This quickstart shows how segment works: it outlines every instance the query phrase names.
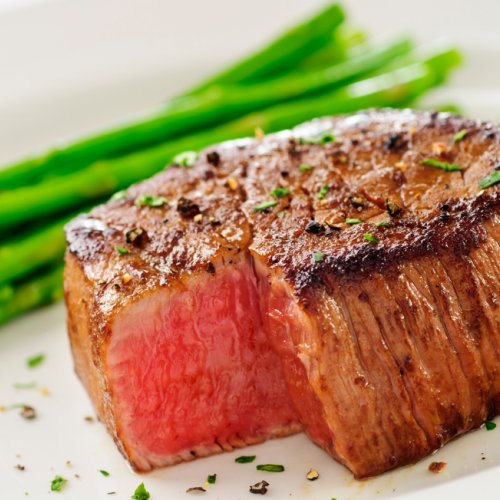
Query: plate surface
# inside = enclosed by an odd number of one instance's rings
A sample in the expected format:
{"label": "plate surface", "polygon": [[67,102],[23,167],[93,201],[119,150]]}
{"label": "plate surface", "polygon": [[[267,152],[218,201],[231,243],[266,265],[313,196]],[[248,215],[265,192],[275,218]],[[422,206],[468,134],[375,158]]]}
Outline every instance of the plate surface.
{"label": "plate surface", "polygon": [[[0,412],[0,498],[47,498],[59,495],[76,500],[105,498],[128,499],[143,480],[153,500],[186,498],[187,488],[203,485],[208,474],[217,473],[217,482],[201,498],[251,500],[248,486],[264,479],[271,484],[266,498],[311,500],[395,498],[466,499],[484,497],[498,492],[500,453],[500,427],[490,433],[483,428],[458,439],[416,465],[363,482],[354,481],[351,474],[301,434],[250,448],[243,454],[257,454],[257,463],[280,463],[287,469],[282,474],[257,472],[253,464],[241,465],[233,462],[242,452],[225,454],[139,476],[130,471],[102,424],[85,420],[85,416],[96,415],[85,392],[74,373],[65,328],[63,303],[29,314],[0,329],[0,405],[29,404],[36,408],[37,418],[29,421],[19,417],[19,410]],[[0,84],[0,144],[0,162],[29,152],[61,138],[70,138],[135,115],[211,71],[205,57],[214,53],[214,65],[226,61],[259,42],[304,12],[304,2],[272,0],[247,2],[214,1],[216,9],[209,9],[194,1],[172,7],[168,36],[160,37],[160,25],[135,22],[136,11],[122,18],[122,31],[115,29],[113,53],[102,36],[110,27],[119,2],[109,0],[101,13],[91,0],[83,12],[80,2],[66,1],[44,2],[0,16],[0,42],[4,42],[6,25],[12,31],[31,26],[35,30],[63,22],[68,47],[56,48],[57,34],[40,40],[48,70],[42,71],[36,62],[39,46],[30,59],[19,45],[8,58],[0,54],[5,69],[14,70],[19,62],[17,81],[9,77]],[[436,37],[432,24],[444,26],[440,33],[456,34],[469,62],[446,88],[439,89],[426,98],[425,105],[457,104],[469,116],[500,121],[500,40],[485,33],[458,30],[457,21],[479,26],[481,20],[469,8],[459,14],[461,2],[452,2],[455,26],[446,26],[443,15],[450,2],[420,2],[421,9],[435,9],[438,20],[432,19],[421,28],[418,13],[404,23],[424,41]],[[374,2],[352,1],[351,11],[359,23],[372,26],[375,33],[385,31],[391,24],[386,18],[389,11],[402,20],[401,2],[387,0]],[[182,21],[196,4],[200,7],[192,21],[199,31],[192,43],[183,34]],[[225,37],[208,35],[226,22],[219,19],[223,10],[228,19],[246,19],[245,23],[230,28]],[[143,4],[144,16],[167,15],[166,7],[152,1]],[[57,474],[69,479],[61,493],[50,493],[50,482]],[[450,464],[443,474],[433,475],[426,470],[434,459]],[[27,359],[40,353],[46,354],[44,362],[34,369],[27,368]],[[39,86],[25,86],[25,78],[41,70]],[[250,29],[260,20],[259,7],[273,14],[262,21],[260,32]],[[305,475],[311,467],[321,472],[319,481],[306,482]],[[97,45],[83,36],[85,23],[102,43]],[[69,61],[64,74],[58,65],[73,52],[79,64]],[[33,389],[15,389],[13,384],[26,384],[37,383]],[[101,24],[89,22],[96,11],[102,14]],[[179,46],[171,48],[172,39],[186,43],[179,55]],[[124,33],[128,22],[137,31]],[[139,56],[151,44],[148,58]],[[100,469],[110,472],[108,478],[99,473]],[[82,32],[78,39],[71,28]],[[150,40],[159,37],[153,48]],[[475,11],[485,12],[475,3]],[[121,4],[133,8],[128,0]]]}

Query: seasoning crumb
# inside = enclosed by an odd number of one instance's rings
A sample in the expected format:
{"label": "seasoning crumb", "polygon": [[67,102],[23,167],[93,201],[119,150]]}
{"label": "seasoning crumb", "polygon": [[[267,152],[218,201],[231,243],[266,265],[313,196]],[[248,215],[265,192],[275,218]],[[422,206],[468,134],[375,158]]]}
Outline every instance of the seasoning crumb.
{"label": "seasoning crumb", "polygon": [[432,144],[432,148],[435,153],[439,155],[443,153],[447,150],[447,146],[443,143],[437,142]]}
{"label": "seasoning crumb", "polygon": [[186,493],[189,493],[197,491],[206,492],[206,491],[207,490],[202,487],[192,487],[187,490]]}
{"label": "seasoning crumb", "polygon": [[407,165],[405,163],[401,162],[398,162],[394,165],[398,168],[403,172],[405,172],[407,169]]}
{"label": "seasoning crumb", "polygon": [[210,485],[208,482],[205,482],[203,486],[204,489],[207,490],[209,489]]}
{"label": "seasoning crumb", "polygon": [[92,416],[87,415],[87,416],[84,417],[85,420],[91,422],[95,421],[94,420]]}
{"label": "seasoning crumb", "polygon": [[25,466],[19,465],[19,464],[16,466],[14,467],[17,468],[19,470],[23,471],[25,470]]}
{"label": "seasoning crumb", "polygon": [[128,273],[124,275],[123,274],[122,280],[124,284],[126,284],[132,280],[132,277]]}
{"label": "seasoning crumb", "polygon": [[104,280],[99,280],[98,283],[98,285],[103,285],[107,282]]}
{"label": "seasoning crumb", "polygon": [[209,217],[209,221],[212,225],[216,225],[220,224],[220,220],[216,217],[212,216]]}
{"label": "seasoning crumb", "polygon": [[20,414],[23,418],[28,419],[33,419],[37,416],[36,415],[35,409],[29,406],[25,405],[26,406],[23,406],[21,411]]}
{"label": "seasoning crumb", "polygon": [[416,133],[416,129],[413,127],[411,127],[410,130],[410,134],[413,135]]}
{"label": "seasoning crumb", "polygon": [[307,473],[306,478],[310,481],[314,481],[318,479],[319,478],[319,474],[316,470],[311,468],[309,472]]}
{"label": "seasoning crumb", "polygon": [[238,186],[238,184],[237,180],[232,178],[228,178],[227,181],[228,186],[233,190],[236,190]]}
{"label": "seasoning crumb", "polygon": [[267,487],[270,484],[265,481],[262,481],[252,486],[250,486],[250,491],[251,493],[265,495],[267,492]]}
{"label": "seasoning crumb", "polygon": [[194,216],[193,220],[197,223],[201,223],[203,218],[203,215],[202,214],[198,214]]}
{"label": "seasoning crumb", "polygon": [[68,460],[66,463],[66,467],[71,467],[71,462]]}
{"label": "seasoning crumb", "polygon": [[265,134],[264,135],[264,131],[260,127],[256,127],[255,130],[255,137],[258,139],[263,139]]}
{"label": "seasoning crumb", "polygon": [[80,479],[80,476],[77,474],[75,474],[74,477]]}
{"label": "seasoning crumb", "polygon": [[429,466],[428,470],[431,472],[438,474],[444,471],[446,468],[448,464],[444,462],[432,462]]}

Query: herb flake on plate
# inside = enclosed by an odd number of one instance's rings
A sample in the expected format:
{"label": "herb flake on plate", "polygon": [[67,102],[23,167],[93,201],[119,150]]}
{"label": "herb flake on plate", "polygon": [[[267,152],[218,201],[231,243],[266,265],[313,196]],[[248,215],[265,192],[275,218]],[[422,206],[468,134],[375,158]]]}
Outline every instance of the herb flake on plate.
{"label": "herb flake on plate", "polygon": [[160,207],[169,202],[165,197],[161,196],[157,196],[146,194],[142,194],[136,198],[135,202],[137,206],[141,206]]}
{"label": "herb flake on plate", "polygon": [[314,167],[313,165],[307,164],[301,164],[299,167],[299,171],[308,171],[313,169]]}
{"label": "herb flake on plate", "polygon": [[37,366],[42,363],[45,358],[45,356],[44,354],[40,354],[31,358],[27,361],[27,364],[29,368],[33,368]]}
{"label": "herb flake on plate", "polygon": [[322,186],[322,187],[317,195],[317,199],[323,199],[329,191],[330,190],[329,186],[326,185]]}
{"label": "herb flake on plate", "polygon": [[142,483],[136,488],[134,495],[130,498],[133,500],[148,500],[150,497],[150,495],[145,488],[144,483]]}
{"label": "herb flake on plate", "polygon": [[236,464],[237,463],[244,464],[253,462],[256,458],[256,456],[241,456],[235,459]]}
{"label": "herb flake on plate", "polygon": [[375,225],[379,227],[382,226],[389,226],[389,223],[387,222],[377,222]]}
{"label": "herb flake on plate", "polygon": [[352,218],[347,217],[344,222],[350,225],[353,225],[362,223],[362,221],[358,219]]}
{"label": "herb flake on plate", "polygon": [[458,142],[464,138],[467,134],[467,129],[462,129],[454,135],[453,140],[454,142]]}
{"label": "herb flake on plate", "polygon": [[313,255],[315,262],[319,262],[323,261],[324,255],[324,253],[320,252],[314,252]]}
{"label": "herb flake on plate", "polygon": [[62,485],[68,481],[62,477],[58,475],[57,475],[53,481],[52,479],[51,486],[51,491],[56,491],[60,492],[61,490]]}
{"label": "herb flake on plate", "polygon": [[215,484],[216,482],[217,473],[212,475],[208,475],[207,480],[208,483],[211,484]]}
{"label": "herb flake on plate", "polygon": [[198,157],[198,153],[194,151],[187,151],[180,153],[174,157],[172,161],[174,165],[178,165],[186,167],[192,167],[195,163]]}
{"label": "herb flake on plate", "polygon": [[130,254],[130,250],[127,249],[120,246],[116,246],[115,248],[120,255]]}
{"label": "herb flake on plate", "polygon": [[258,465],[257,464],[256,469],[260,471],[277,472],[283,472],[285,469],[283,465],[271,464],[261,464],[263,465]]}
{"label": "herb flake on plate", "polygon": [[485,426],[488,431],[492,430],[496,428],[496,424],[495,423],[490,421],[486,421],[485,424]]}
{"label": "herb flake on plate", "polygon": [[363,235],[365,239],[373,243],[378,243],[379,241],[378,239],[370,234],[365,234]]}
{"label": "herb flake on plate", "polygon": [[108,472],[103,470],[99,470],[99,471],[102,475],[106,477],[110,475]]}

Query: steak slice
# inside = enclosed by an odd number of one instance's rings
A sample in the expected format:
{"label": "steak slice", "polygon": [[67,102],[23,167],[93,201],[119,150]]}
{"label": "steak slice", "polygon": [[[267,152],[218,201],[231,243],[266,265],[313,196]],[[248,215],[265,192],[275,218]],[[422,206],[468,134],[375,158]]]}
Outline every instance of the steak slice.
{"label": "steak slice", "polygon": [[[496,187],[483,191],[477,183],[499,166],[500,150],[498,127],[452,115],[404,110],[372,110],[345,117],[325,118],[258,140],[246,139],[218,145],[203,152],[193,168],[173,167],[130,189],[123,201],[111,201],[67,226],[68,246],[66,280],[69,331],[77,370],[120,449],[140,471],[299,431],[298,415],[309,437],[352,471],[356,478],[368,477],[417,460],[500,411],[500,265],[499,198]],[[421,162],[430,158],[439,166],[460,165],[464,169],[451,171]],[[150,197],[147,206],[143,195],[164,196],[170,203]],[[466,128],[466,137],[455,142],[454,134]],[[119,254],[114,247],[124,247],[131,253]],[[219,162],[209,161],[216,151]]]}

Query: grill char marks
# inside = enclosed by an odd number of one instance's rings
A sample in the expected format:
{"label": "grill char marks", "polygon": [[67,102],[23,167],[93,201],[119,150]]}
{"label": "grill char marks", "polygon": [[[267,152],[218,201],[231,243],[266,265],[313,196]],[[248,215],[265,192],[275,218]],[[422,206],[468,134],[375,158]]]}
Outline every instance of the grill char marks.
{"label": "grill char marks", "polygon": [[[217,158],[203,153],[192,168],[173,167],[129,189],[126,200],[106,203],[67,227],[69,273],[66,279],[70,330],[80,332],[71,338],[79,372],[95,400],[110,398],[105,385],[107,346],[121,337],[111,326],[117,317],[163,290],[177,293],[192,289],[199,280],[219,280],[252,257],[258,281],[255,303],[259,303],[262,328],[281,359],[290,396],[311,439],[351,470],[357,478],[368,477],[417,460],[500,411],[500,237],[498,216],[500,197],[495,186],[482,194],[477,182],[493,171],[500,157],[497,127],[451,115],[410,111],[372,110],[345,117],[325,118],[258,140],[245,139],[216,146]],[[141,193],[190,202],[190,213],[179,213],[177,201],[158,207],[137,207],[134,201]],[[85,297],[93,297],[84,321],[75,310],[78,292],[72,281],[86,284]],[[465,169],[451,172],[420,163],[427,158],[459,164]],[[332,133],[337,141],[324,144],[301,143],[298,139],[325,133]],[[138,244],[126,244],[125,233],[140,226],[148,236]],[[191,458],[184,454],[179,458],[156,456],[145,459],[155,466]],[[103,418],[118,442],[112,405],[108,404]],[[218,448],[197,443],[197,456],[217,452]],[[297,424],[289,417],[282,435],[298,430]],[[465,138],[455,143],[452,137],[461,129],[469,130]],[[277,188],[288,188],[291,194],[280,197],[270,194]],[[261,202],[278,202],[265,210],[253,211]],[[131,253],[120,257],[114,247],[125,246]],[[94,366],[87,365],[90,348]],[[133,278],[124,284],[124,273]],[[256,438],[248,435],[243,445]]]}

